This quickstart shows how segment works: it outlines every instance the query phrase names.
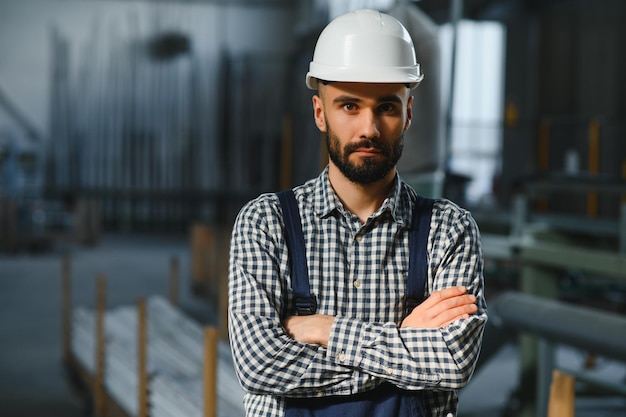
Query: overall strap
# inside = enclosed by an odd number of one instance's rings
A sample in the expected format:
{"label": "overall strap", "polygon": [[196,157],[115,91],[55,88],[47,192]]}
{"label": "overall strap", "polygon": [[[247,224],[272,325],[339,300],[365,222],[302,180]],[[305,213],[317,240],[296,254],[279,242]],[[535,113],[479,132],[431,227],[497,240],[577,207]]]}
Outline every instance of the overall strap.
{"label": "overall strap", "polygon": [[[315,296],[310,293],[309,278],[304,239],[299,212],[293,191],[289,189],[277,193],[282,209],[291,268],[292,289],[294,296],[294,315],[310,315],[315,313],[317,309],[317,302]],[[428,268],[427,245],[434,199],[419,196],[415,204],[409,238],[409,264],[407,290],[404,306],[404,318],[423,301]]]}
{"label": "overall strap", "polygon": [[418,196],[414,206],[411,228],[409,232],[409,266],[406,298],[405,299],[403,316],[405,317],[418,305],[423,301],[428,271],[428,267],[427,246],[434,199]]}
{"label": "overall strap", "polygon": [[293,314],[298,315],[310,315],[315,313],[317,309],[317,304],[315,296],[310,294],[309,278],[304,239],[299,211],[295,197],[292,189],[288,189],[277,193],[282,209],[286,235],[286,241],[288,249],[291,268],[291,272],[292,288],[294,300],[294,309]]}

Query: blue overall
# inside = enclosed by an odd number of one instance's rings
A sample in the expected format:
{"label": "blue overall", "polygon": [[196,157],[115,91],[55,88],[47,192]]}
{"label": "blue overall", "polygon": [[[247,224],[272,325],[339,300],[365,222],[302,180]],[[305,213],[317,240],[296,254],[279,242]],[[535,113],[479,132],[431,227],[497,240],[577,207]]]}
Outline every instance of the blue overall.
{"label": "blue overall", "polygon": [[[385,382],[373,390],[349,396],[333,396],[309,398],[286,398],[286,417],[428,417],[422,401],[421,391],[413,391],[403,390],[389,383]],[[291,189],[277,193],[282,208],[291,268],[294,305],[292,315],[313,315],[317,309],[316,295],[310,294],[308,269],[301,221],[295,197]],[[404,317],[416,306],[422,302],[427,274],[427,240],[429,232],[433,200],[419,196],[417,201],[409,234],[409,265],[407,287],[403,310]]]}

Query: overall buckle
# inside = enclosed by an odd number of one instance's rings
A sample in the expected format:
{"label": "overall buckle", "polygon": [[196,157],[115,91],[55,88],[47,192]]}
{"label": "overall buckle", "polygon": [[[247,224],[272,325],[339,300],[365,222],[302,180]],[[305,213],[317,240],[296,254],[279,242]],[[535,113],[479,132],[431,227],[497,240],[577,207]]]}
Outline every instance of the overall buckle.
{"label": "overall buckle", "polygon": [[299,316],[303,316],[315,314],[317,309],[317,303],[315,295],[311,295],[308,297],[296,297],[294,301],[294,315]]}

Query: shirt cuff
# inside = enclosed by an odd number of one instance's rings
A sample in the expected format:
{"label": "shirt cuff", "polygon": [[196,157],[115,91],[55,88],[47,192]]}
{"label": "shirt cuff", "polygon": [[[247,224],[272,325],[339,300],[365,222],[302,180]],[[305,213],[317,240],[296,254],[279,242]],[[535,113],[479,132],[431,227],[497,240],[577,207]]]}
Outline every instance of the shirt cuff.
{"label": "shirt cuff", "polygon": [[343,366],[358,367],[363,359],[362,354],[363,346],[368,343],[368,328],[371,324],[362,322],[358,320],[342,317],[336,317],[331,328],[326,356],[328,360],[335,364]]}

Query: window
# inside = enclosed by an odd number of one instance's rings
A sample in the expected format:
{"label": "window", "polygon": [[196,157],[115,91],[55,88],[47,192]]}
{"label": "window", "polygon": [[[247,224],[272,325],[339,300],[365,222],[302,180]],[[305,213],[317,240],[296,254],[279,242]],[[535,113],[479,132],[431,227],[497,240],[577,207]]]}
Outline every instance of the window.
{"label": "window", "polygon": [[[467,204],[476,205],[489,200],[492,195],[492,182],[500,167],[504,86],[505,29],[502,24],[494,22],[461,21],[458,26],[454,78],[453,84],[450,80],[453,29],[451,24],[443,25],[440,30],[442,65],[442,89],[444,100],[452,99],[451,119],[447,150],[447,168],[454,173],[465,175],[471,178],[466,191]],[[450,97],[450,90],[452,85],[453,91]]]}

